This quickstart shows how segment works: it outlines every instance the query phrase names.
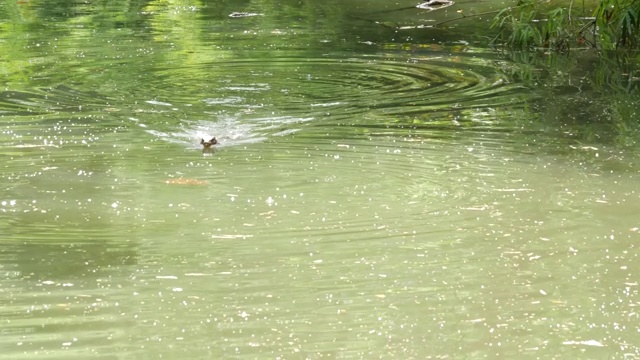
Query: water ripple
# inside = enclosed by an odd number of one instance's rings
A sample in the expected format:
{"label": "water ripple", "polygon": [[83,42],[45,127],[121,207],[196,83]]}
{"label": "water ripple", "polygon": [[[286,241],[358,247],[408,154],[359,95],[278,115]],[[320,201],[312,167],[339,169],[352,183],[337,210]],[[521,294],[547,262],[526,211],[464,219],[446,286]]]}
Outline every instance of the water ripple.
{"label": "water ripple", "polygon": [[[264,141],[272,136],[290,135],[311,127],[333,127],[328,132],[338,133],[335,126],[363,127],[362,132],[376,132],[375,128],[442,125],[444,120],[447,124],[496,125],[497,119],[508,121],[510,117],[500,118],[494,109],[508,110],[519,107],[527,91],[520,85],[511,83],[495,69],[490,59],[473,58],[473,54],[444,55],[436,53],[421,55],[374,55],[355,57],[328,56],[324,58],[257,58],[249,60],[231,60],[188,65],[180,68],[157,68],[108,94],[81,91],[62,85],[30,91],[13,91],[0,94],[0,116],[11,116],[11,122],[33,121],[35,115],[58,122],[69,115],[79,123],[93,118],[104,124],[130,121],[127,126],[142,126],[152,135],[174,143],[192,144],[202,131],[225,139],[222,145],[234,145]],[[183,83],[185,72],[190,78],[188,84]]]}
{"label": "water ripple", "polygon": [[359,58],[317,58],[313,59],[285,58],[228,61],[194,65],[190,71],[196,74],[192,80],[193,88],[166,87],[166,83],[179,83],[172,69],[161,69],[146,84],[145,92],[156,94],[152,99],[147,98],[136,105],[135,118],[144,123],[148,122],[149,115],[164,118],[163,122],[149,129],[152,134],[173,142],[184,142],[197,137],[200,132],[228,135],[229,145],[261,141],[271,136],[292,134],[302,129],[318,126],[342,126],[388,127],[397,123],[401,126],[431,126],[444,120],[448,123],[478,125],[496,125],[495,108],[512,109],[521,105],[527,89],[511,83],[493,68],[491,61],[465,57],[433,56],[415,58],[390,58],[379,56],[366,56]]}
{"label": "water ripple", "polygon": [[[508,83],[504,77],[495,71],[489,61],[457,57],[433,56],[419,58],[389,59],[380,57],[308,59],[283,59],[230,61],[223,63],[207,64],[206,67],[215,68],[217,76],[212,79],[205,77],[201,81],[212,81],[219,84],[216,88],[216,97],[207,99],[209,103],[238,105],[241,98],[248,104],[253,100],[265,105],[275,105],[293,110],[308,112],[332,110],[352,114],[376,110],[391,114],[403,114],[442,109],[446,107],[466,108],[488,105],[486,100],[491,98],[491,104],[513,102],[511,96],[523,90],[521,86]],[[255,93],[269,94],[256,97]]]}

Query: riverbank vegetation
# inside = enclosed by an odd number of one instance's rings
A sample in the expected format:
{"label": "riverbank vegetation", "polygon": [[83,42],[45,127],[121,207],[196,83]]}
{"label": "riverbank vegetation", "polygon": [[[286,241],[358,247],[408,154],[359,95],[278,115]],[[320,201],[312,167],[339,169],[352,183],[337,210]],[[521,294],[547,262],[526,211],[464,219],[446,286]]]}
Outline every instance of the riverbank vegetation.
{"label": "riverbank vegetation", "polygon": [[585,7],[583,1],[579,3],[572,0],[568,5],[554,6],[545,1],[533,0],[518,0],[517,4],[503,9],[495,16],[492,26],[500,31],[493,41],[508,47],[520,49],[546,48],[562,52],[567,51],[573,47],[588,47],[604,50],[637,50],[640,45],[640,0],[600,0],[594,12]]}
{"label": "riverbank vegetation", "polygon": [[[498,31],[490,43],[496,48],[503,50],[505,55],[521,65],[520,76],[552,90],[555,96],[546,97],[545,101],[537,104],[536,109],[548,124],[563,130],[567,134],[588,142],[609,143],[625,146],[635,146],[640,124],[637,109],[637,97],[640,90],[640,0],[601,0],[589,7],[584,0],[560,4],[536,0],[518,0],[515,4],[501,10],[495,15],[491,27]],[[576,93],[574,97],[557,96],[564,92]],[[535,69],[545,74],[535,75]]]}

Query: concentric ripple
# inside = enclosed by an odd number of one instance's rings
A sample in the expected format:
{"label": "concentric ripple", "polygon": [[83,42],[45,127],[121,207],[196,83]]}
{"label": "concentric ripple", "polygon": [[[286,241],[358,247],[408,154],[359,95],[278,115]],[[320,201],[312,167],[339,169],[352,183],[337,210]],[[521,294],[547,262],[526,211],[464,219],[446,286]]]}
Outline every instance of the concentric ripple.
{"label": "concentric ripple", "polygon": [[[192,65],[186,69],[159,68],[144,80],[144,86],[131,90],[135,104],[121,105],[135,111],[132,115],[135,121],[149,125],[150,133],[170,141],[195,138],[199,132],[234,133],[227,143],[232,145],[260,141],[274,135],[291,134],[308,127],[345,125],[372,127],[389,125],[401,119],[418,119],[419,123],[428,124],[443,120],[481,124],[486,122],[495,123],[496,118],[492,112],[496,107],[506,111],[521,106],[526,90],[523,86],[511,83],[493,67],[489,60],[462,56],[431,56],[390,58],[378,56],[320,58],[312,59],[286,58],[227,61]],[[188,86],[181,86],[181,78],[185,72],[192,75]]]}
{"label": "concentric ripple", "polygon": [[141,126],[152,136],[171,142],[192,146],[194,139],[203,132],[226,137],[223,145],[235,145],[265,141],[272,136],[287,135],[312,127],[348,126],[357,133],[367,129],[411,124],[415,126],[430,125],[440,121],[475,124],[496,124],[495,108],[500,108],[506,116],[501,116],[501,121],[509,121],[509,109],[518,108],[526,95],[531,96],[523,86],[509,82],[490,59],[463,53],[453,56],[437,53],[413,55],[363,55],[356,57],[328,56],[324,58],[273,58],[258,55],[253,58],[188,64],[180,67],[163,67],[151,66],[132,82],[119,84],[117,88],[104,87],[95,90],[75,89],[66,85],[27,91],[13,91],[0,93],[0,114],[13,123],[28,124],[37,115],[52,122],[83,123],[96,121],[103,125],[132,127]]}
{"label": "concentric ripple", "polygon": [[201,80],[213,86],[215,93],[206,99],[209,104],[227,106],[233,108],[251,106],[276,107],[280,110],[278,115],[298,116],[311,113],[325,114],[329,111],[335,116],[379,111],[395,115],[447,109],[494,106],[513,102],[513,95],[523,92],[522,86],[509,84],[503,76],[499,74],[488,60],[480,60],[466,57],[435,56],[416,58],[411,57],[392,59],[371,56],[359,58],[293,59],[244,60],[205,64],[196,69],[205,68],[214,70]]}

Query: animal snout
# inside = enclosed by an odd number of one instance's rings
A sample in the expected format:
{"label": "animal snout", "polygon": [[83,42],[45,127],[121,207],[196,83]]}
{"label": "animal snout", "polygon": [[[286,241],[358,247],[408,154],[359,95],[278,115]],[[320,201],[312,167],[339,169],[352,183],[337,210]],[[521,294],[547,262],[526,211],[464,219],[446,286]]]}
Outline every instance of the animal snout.
{"label": "animal snout", "polygon": [[213,137],[208,139],[202,138],[200,144],[205,148],[209,148],[213,145],[217,144],[218,142],[215,137]]}

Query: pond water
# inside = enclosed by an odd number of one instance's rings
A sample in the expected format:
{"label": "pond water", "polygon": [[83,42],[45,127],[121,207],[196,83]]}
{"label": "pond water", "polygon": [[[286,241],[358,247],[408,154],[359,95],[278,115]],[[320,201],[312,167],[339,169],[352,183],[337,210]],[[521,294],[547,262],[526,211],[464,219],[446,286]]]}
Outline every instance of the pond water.
{"label": "pond water", "polygon": [[[396,37],[385,27],[351,17],[363,4],[276,2],[220,2],[214,5],[159,2],[104,8],[82,4],[33,1],[2,6],[0,105],[0,339],[0,359],[64,358],[351,359],[504,358],[640,358],[638,285],[640,188],[636,148],[580,141],[546,124],[532,108],[545,92],[509,78],[503,70],[514,65],[485,48],[462,42],[455,32],[437,42]],[[214,135],[220,142],[213,153],[202,153],[199,142],[202,133]]]}

